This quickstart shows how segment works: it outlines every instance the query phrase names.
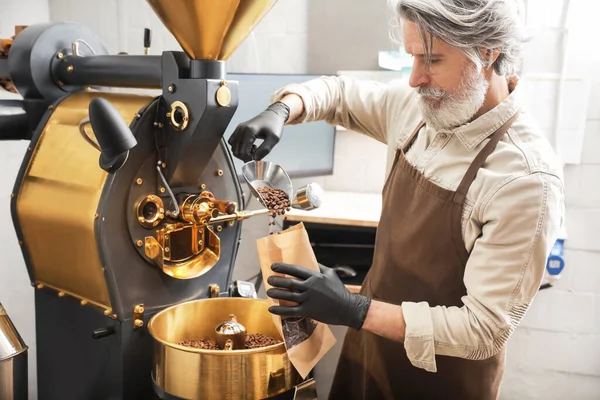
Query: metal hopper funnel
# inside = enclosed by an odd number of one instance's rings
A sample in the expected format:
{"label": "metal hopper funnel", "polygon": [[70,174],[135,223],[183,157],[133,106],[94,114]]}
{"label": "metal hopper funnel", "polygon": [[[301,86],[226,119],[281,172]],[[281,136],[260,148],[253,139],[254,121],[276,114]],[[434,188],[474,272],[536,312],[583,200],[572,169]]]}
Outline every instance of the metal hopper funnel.
{"label": "metal hopper funnel", "polygon": [[189,57],[196,60],[215,60],[226,61],[260,21],[278,0],[146,0],[168,30],[172,33]]}

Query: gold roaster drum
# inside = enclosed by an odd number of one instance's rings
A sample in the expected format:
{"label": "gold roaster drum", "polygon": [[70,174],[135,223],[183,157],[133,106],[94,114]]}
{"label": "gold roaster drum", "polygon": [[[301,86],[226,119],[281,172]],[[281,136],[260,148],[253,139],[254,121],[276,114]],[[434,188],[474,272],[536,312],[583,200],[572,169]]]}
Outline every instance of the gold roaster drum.
{"label": "gold roaster drum", "polygon": [[205,338],[216,340],[216,326],[229,319],[230,314],[235,314],[238,322],[245,326],[247,334],[258,333],[282,340],[280,335],[273,322],[266,300],[245,298],[212,298],[183,303],[166,309],[155,315],[148,324],[148,329],[154,340],[153,361],[153,379],[159,388],[170,395],[186,399],[267,399],[292,389],[303,381],[289,360],[283,341],[274,345],[254,349],[232,350],[207,350],[177,345],[184,340],[196,340]]}

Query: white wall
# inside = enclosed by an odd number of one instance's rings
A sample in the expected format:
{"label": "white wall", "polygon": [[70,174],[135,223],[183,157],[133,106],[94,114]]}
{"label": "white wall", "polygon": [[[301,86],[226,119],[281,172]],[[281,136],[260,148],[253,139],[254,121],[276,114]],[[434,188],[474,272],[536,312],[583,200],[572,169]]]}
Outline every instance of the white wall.
{"label": "white wall", "polygon": [[[0,176],[0,226],[4,227],[0,232],[0,300],[23,339],[29,347],[28,359],[29,365],[29,394],[31,399],[37,398],[36,381],[36,353],[33,292],[14,230],[10,212],[10,195],[24,154],[28,145],[27,141],[19,142],[1,142],[0,147],[0,160],[2,160],[3,172]],[[27,25],[49,21],[49,10],[47,0],[0,0],[0,38],[13,37],[15,25]],[[20,96],[7,92],[0,88],[0,99],[9,98],[20,98]]]}
{"label": "white wall", "polygon": [[[600,179],[600,80],[597,75],[600,65],[600,59],[596,51],[590,51],[590,27],[597,23],[595,18],[600,10],[600,3],[571,0],[571,22],[569,32],[569,48],[566,67],[568,76],[585,77],[592,80],[592,94],[588,109],[581,165],[566,165],[565,170],[568,236],[565,255],[566,264],[563,276],[554,288],[540,292],[528,314],[510,342],[508,363],[503,395],[503,399],[600,399],[600,236],[596,235],[600,227],[600,191],[598,183]],[[556,30],[563,0],[530,0],[531,16],[539,38],[531,42],[526,71],[557,72],[559,66],[560,32]]]}
{"label": "white wall", "polygon": [[[502,400],[553,399],[600,399],[600,240],[595,234],[600,228],[600,79],[593,74],[600,69],[600,57],[593,47],[589,47],[589,26],[594,26],[600,5],[589,1],[572,0],[573,19],[568,70],[571,75],[585,75],[593,80],[592,100],[589,106],[582,164],[566,166],[568,235],[565,272],[556,287],[541,292],[510,343],[507,369],[502,396]],[[351,2],[336,0],[281,0],[256,30],[254,35],[243,43],[228,64],[228,70],[234,72],[331,73],[341,70],[376,69],[376,51],[394,47],[387,37],[389,17],[385,10],[385,0],[355,0]],[[153,54],[158,54],[164,49],[180,49],[177,44],[161,25],[143,0],[49,0],[51,20],[72,20],[83,23],[97,33],[112,54],[121,51],[142,54],[143,27],[153,28]],[[333,176],[296,180],[297,186],[309,181],[319,182],[327,189],[377,193],[383,184],[385,147],[352,132],[338,132]],[[12,229],[0,232],[0,239],[8,239],[1,246],[3,257],[0,266],[0,298],[29,344],[34,345],[32,292]],[[528,46],[524,64],[525,72],[557,72],[560,65],[557,27],[563,0],[529,0],[530,19],[536,36]],[[267,220],[258,218],[244,222],[243,238],[233,278],[248,278],[258,271],[254,239],[267,233]],[[11,227],[8,197],[25,147],[21,144],[3,144],[0,148],[0,159],[9,160],[0,181],[0,221]],[[12,26],[7,29],[5,1],[12,5],[9,14],[31,16],[39,12],[41,21],[48,16],[45,0],[35,0],[35,6],[17,7],[17,0],[2,0],[3,12],[0,16],[0,33],[4,36],[11,34]],[[359,168],[368,159],[378,161],[371,169]],[[349,41],[349,33],[359,29],[361,34],[358,40]],[[539,103],[554,93],[536,93]],[[551,126],[553,122],[543,120],[540,124]],[[31,377],[35,378],[35,370],[31,367]]]}

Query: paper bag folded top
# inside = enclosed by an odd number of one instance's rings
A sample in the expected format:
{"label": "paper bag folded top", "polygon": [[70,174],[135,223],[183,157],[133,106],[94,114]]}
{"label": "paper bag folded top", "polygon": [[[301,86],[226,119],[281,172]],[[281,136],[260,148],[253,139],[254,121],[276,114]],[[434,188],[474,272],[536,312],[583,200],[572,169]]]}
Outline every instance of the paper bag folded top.
{"label": "paper bag folded top", "polygon": [[[279,332],[284,339],[289,359],[299,373],[304,379],[324,355],[332,348],[336,341],[335,337],[327,325],[304,317],[282,317],[272,314],[273,321]],[[267,282],[268,277],[272,275],[285,276],[271,271],[271,264],[279,262],[292,264],[318,271],[319,269],[317,261],[309,241],[308,234],[301,222],[286,230],[257,240],[258,254],[266,291],[272,287]],[[268,297],[269,305],[293,305],[294,303],[276,300]]]}

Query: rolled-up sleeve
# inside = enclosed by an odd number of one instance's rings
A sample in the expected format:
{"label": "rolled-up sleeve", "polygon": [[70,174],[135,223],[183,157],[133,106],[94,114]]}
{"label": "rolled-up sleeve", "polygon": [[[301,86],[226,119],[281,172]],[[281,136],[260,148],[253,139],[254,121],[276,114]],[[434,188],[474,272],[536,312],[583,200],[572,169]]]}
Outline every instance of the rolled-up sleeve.
{"label": "rolled-up sleeve", "polygon": [[431,307],[426,303],[403,302],[402,306],[406,324],[404,345],[408,356],[414,366],[436,372],[435,355],[444,355],[476,360],[482,360],[493,356],[501,350],[522,319],[538,291],[544,276],[547,258],[557,238],[564,219],[564,192],[561,178],[541,171],[516,178],[501,186],[481,208],[480,217],[483,225],[481,235],[475,243],[465,268],[464,279],[467,293],[462,299],[464,305],[460,307]]}
{"label": "rolled-up sleeve", "polygon": [[374,81],[362,80],[347,76],[324,76],[299,84],[292,84],[284,87],[272,94],[271,102],[280,101],[286,94],[296,94],[301,97],[304,104],[304,111],[300,117],[288,123],[291,125],[314,121],[325,121],[333,125],[340,125],[350,130],[368,135],[383,143],[387,143],[387,101],[389,85]]}

